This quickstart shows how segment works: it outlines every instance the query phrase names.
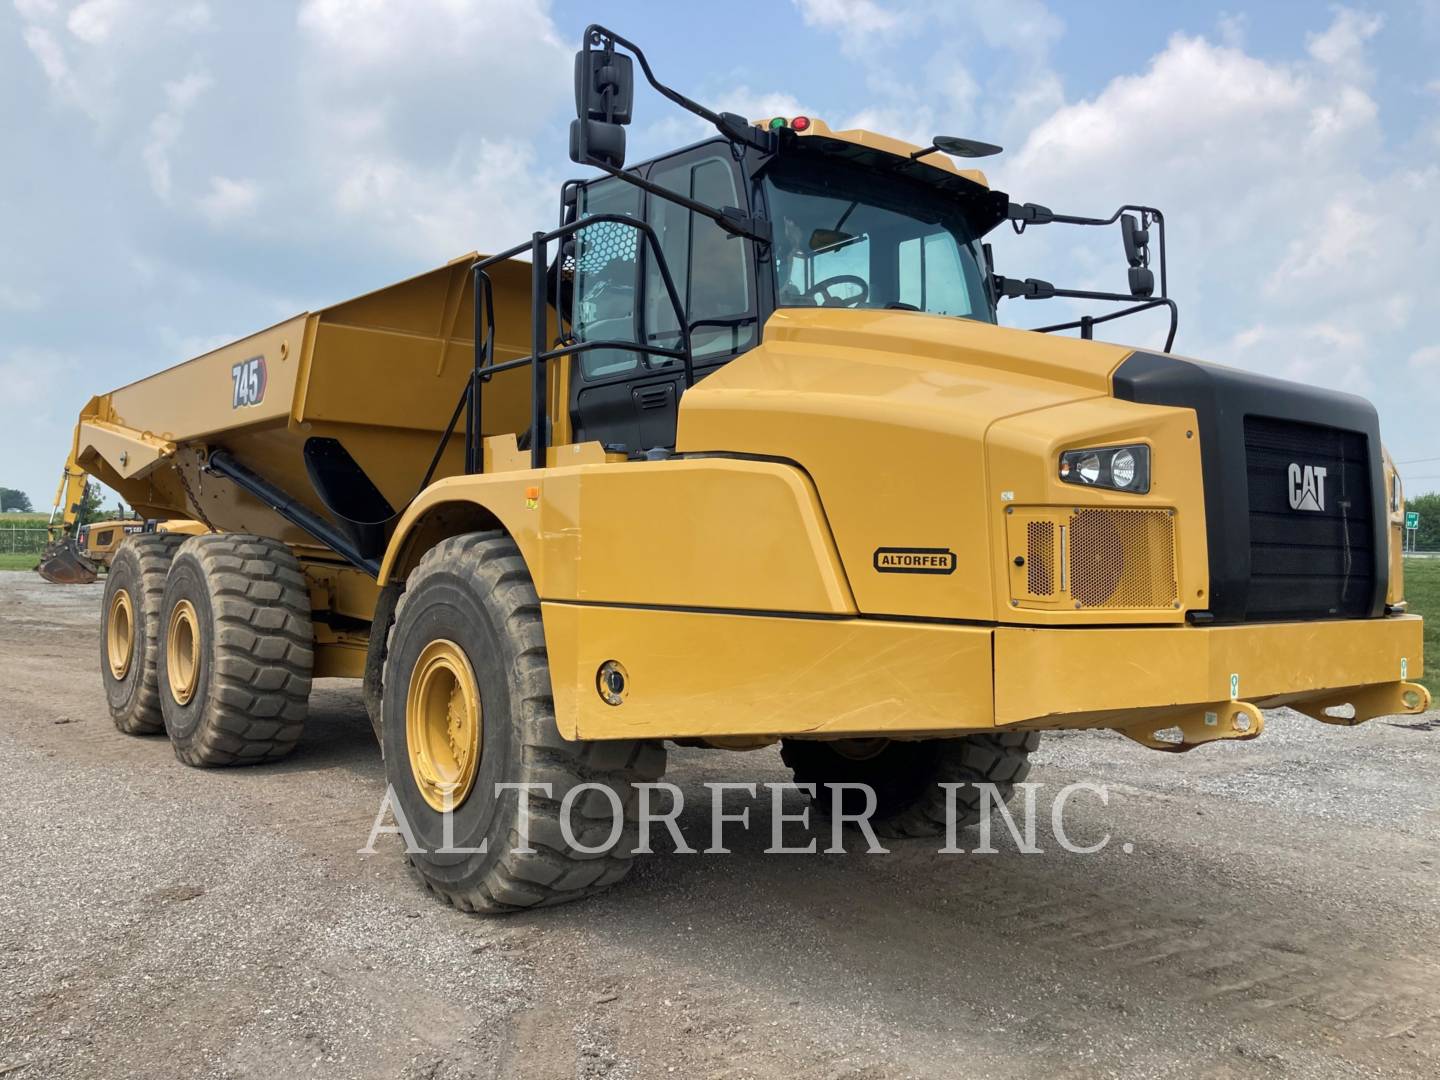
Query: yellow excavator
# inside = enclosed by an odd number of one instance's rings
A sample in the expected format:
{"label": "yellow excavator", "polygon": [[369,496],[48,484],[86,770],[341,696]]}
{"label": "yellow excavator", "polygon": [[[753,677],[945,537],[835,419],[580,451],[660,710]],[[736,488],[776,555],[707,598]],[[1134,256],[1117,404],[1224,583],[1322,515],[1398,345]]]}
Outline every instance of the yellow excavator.
{"label": "yellow excavator", "polygon": [[55,584],[88,584],[98,580],[98,565],[82,551],[83,508],[87,487],[87,473],[76,465],[72,454],[65,464],[47,528],[47,542],[37,569],[42,577]]}
{"label": "yellow excavator", "polygon": [[76,466],[72,457],[65,465],[47,530],[47,543],[36,569],[46,580],[56,584],[88,584],[96,581],[101,571],[108,568],[126,538],[138,534],[159,533],[194,535],[209,531],[202,523],[186,519],[158,520],[126,517],[90,522],[83,521],[84,502],[88,487],[85,471]]}

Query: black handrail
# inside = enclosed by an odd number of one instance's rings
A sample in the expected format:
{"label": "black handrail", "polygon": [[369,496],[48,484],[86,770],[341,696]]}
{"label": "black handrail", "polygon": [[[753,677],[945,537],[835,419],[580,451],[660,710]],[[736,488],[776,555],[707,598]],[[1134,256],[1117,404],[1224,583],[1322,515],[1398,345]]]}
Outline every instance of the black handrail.
{"label": "black handrail", "polygon": [[[1178,326],[1178,307],[1174,300],[1167,297],[1160,297],[1125,309],[1099,316],[1085,316],[1070,322],[1030,328],[1035,332],[1046,333],[1079,328],[1083,339],[1089,340],[1093,338],[1093,325],[1106,322],[1162,306],[1168,307],[1170,312],[1170,327],[1163,351],[1168,353],[1173,346]],[[1116,299],[1109,294],[1088,294],[1076,291],[1067,291],[1064,295],[1087,299]],[[1058,296],[1062,291],[1056,290]]]}
{"label": "black handrail", "polygon": [[[465,473],[483,473],[482,386],[497,373],[533,364],[530,447],[532,468],[544,468],[548,436],[547,363],[552,360],[597,349],[612,349],[650,356],[663,356],[682,361],[685,390],[693,386],[694,376],[690,326],[658,238],[651,224],[620,214],[598,214],[566,223],[547,233],[535,232],[530,241],[476,261],[471,267],[474,279],[474,365],[450,420],[444,430],[421,487],[428,486],[462,414],[466,415]],[[678,346],[672,348],[618,340],[564,343],[547,351],[544,347],[548,321],[546,287],[548,245],[593,225],[609,222],[637,229],[649,247],[675,314],[680,338]],[[493,284],[487,269],[524,252],[528,248],[531,255],[532,350],[529,355],[497,364],[493,362],[495,339]],[[563,313],[559,312],[559,290],[557,286],[557,315],[563,327]]]}

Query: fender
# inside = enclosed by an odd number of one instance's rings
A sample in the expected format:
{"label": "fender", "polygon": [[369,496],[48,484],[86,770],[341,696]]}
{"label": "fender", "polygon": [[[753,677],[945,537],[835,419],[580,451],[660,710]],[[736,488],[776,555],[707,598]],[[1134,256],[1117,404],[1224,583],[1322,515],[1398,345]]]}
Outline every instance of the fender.
{"label": "fender", "polygon": [[814,484],[799,467],[782,462],[708,456],[702,458],[611,462],[452,477],[434,483],[411,504],[397,525],[381,564],[380,585],[403,579],[429,548],[452,534],[500,527],[518,543],[542,601],[649,607],[840,615],[856,613],[855,602]]}

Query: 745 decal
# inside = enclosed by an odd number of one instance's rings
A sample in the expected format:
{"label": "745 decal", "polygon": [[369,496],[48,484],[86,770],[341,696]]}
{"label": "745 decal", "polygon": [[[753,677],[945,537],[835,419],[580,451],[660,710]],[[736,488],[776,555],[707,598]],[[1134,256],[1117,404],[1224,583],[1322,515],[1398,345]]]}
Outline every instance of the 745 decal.
{"label": "745 decal", "polygon": [[259,404],[263,399],[266,387],[267,374],[264,356],[256,356],[232,366],[232,382],[233,386],[232,409]]}

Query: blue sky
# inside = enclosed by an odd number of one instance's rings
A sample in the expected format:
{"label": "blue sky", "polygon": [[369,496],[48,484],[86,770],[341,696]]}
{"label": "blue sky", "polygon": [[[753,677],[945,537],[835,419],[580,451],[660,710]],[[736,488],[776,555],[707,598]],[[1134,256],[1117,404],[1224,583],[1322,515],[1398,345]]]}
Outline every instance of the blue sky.
{"label": "blue sky", "polygon": [[[293,314],[396,280],[470,250],[506,246],[553,219],[558,182],[576,171],[565,158],[570,55],[603,5],[519,0],[254,0],[5,0],[0,10],[0,118],[8,163],[0,178],[0,479],[48,507],[76,413],[88,397]],[[1008,151],[987,166],[993,182],[1017,198],[1090,215],[1133,200],[1163,207],[1170,224],[1171,287],[1183,310],[1177,352],[1369,395],[1397,460],[1440,459],[1440,325],[1435,320],[1440,261],[1440,0],[1345,6],[1309,3],[1060,5],[1016,0],[774,0],[724,5],[605,3],[602,21],[643,44],[662,77],[711,105],[753,115],[800,112],[916,139],[944,131],[1003,143]],[[1120,287],[1124,277],[1117,236],[1045,230],[996,238],[1001,272],[1081,287]],[[705,134],[692,119],[648,92],[637,103],[632,160]],[[1012,301],[1004,319],[1019,326],[1057,320],[1062,310]],[[1411,493],[1440,487],[1440,460],[1403,466]],[[1137,321],[1111,331],[1117,339],[1154,345],[1161,326]]]}

